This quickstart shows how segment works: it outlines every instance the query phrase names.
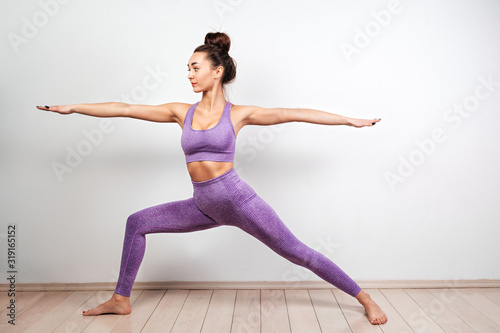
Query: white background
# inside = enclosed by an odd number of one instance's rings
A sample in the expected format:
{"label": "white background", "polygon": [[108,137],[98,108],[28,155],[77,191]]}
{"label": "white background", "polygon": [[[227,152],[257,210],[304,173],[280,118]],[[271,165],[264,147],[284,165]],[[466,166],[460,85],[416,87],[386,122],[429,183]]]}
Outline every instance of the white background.
{"label": "white background", "polygon": [[[120,118],[109,119],[108,132],[98,136],[102,119],[78,115],[64,116],[37,110],[34,106],[117,101],[154,105],[169,102],[196,103],[202,96],[194,93],[187,79],[187,60],[209,31],[225,31],[232,39],[230,54],[237,62],[237,80],[229,86],[226,98],[234,104],[317,109],[359,118],[383,118],[372,128],[333,127],[300,123],[269,127],[248,127],[239,132],[235,169],[278,213],[288,226],[303,242],[327,255],[356,280],[452,279],[500,279],[499,129],[500,84],[500,2],[493,0],[465,1],[266,1],[262,0],[174,1],[64,1],[45,0],[4,3],[1,13],[0,220],[2,246],[0,266],[5,273],[7,224],[17,224],[17,255],[18,283],[83,282],[112,282],[117,280],[126,219],[133,212],[161,203],[189,198],[193,193],[180,146],[181,129],[176,125]],[[148,234],[146,254],[136,281],[270,281],[318,279],[313,274],[291,264],[248,235],[231,226],[188,234]],[[69,150],[86,153],[68,166]],[[66,165],[65,173],[56,172],[54,165]],[[93,145],[85,135],[85,130],[95,135]]]}

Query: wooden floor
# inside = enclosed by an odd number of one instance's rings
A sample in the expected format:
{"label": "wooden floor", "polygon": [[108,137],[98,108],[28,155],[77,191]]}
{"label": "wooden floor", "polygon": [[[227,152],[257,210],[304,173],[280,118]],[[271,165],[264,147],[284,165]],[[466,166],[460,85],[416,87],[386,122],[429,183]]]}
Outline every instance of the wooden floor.
{"label": "wooden floor", "polygon": [[238,332],[275,332],[279,333],[292,332],[303,333],[326,332],[425,332],[500,332],[500,288],[479,288],[459,289],[366,289],[385,311],[389,319],[385,325],[375,326],[369,324],[362,308],[355,299],[335,289],[240,290],[134,290],[131,297],[132,311],[131,315],[104,315],[96,317],[82,317],[82,311],[94,307],[110,298],[112,291],[23,292],[16,293],[16,304],[15,326],[7,324],[9,299],[7,293],[0,294],[0,332],[147,332]]}

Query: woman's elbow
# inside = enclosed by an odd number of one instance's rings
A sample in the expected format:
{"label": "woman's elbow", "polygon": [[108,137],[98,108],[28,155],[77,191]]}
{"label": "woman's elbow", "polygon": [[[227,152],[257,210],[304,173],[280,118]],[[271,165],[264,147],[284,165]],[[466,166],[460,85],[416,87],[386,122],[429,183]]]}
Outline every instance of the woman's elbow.
{"label": "woman's elbow", "polygon": [[279,123],[297,122],[302,121],[301,118],[301,114],[299,109],[280,108],[279,111]]}

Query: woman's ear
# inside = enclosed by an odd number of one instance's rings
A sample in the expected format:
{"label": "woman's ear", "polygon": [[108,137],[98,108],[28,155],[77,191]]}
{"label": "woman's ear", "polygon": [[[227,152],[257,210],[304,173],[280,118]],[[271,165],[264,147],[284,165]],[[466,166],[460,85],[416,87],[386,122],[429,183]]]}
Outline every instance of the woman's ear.
{"label": "woman's ear", "polygon": [[223,74],[224,69],[223,66],[218,66],[215,71],[214,79],[221,78]]}

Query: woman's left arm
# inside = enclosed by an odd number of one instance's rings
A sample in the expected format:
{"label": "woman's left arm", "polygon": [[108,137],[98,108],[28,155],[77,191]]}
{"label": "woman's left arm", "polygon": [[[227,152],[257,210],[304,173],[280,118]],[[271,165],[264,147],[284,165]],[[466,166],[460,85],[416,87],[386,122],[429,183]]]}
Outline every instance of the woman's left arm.
{"label": "woman's left arm", "polygon": [[304,109],[298,108],[294,109],[286,108],[264,108],[256,106],[241,106],[242,116],[242,125],[271,125],[289,122],[303,122],[327,125],[346,125],[356,127],[372,126],[376,123],[380,121],[380,119],[363,119],[351,118],[331,113],[313,109]]}

